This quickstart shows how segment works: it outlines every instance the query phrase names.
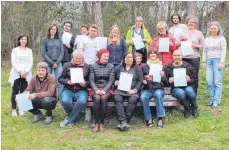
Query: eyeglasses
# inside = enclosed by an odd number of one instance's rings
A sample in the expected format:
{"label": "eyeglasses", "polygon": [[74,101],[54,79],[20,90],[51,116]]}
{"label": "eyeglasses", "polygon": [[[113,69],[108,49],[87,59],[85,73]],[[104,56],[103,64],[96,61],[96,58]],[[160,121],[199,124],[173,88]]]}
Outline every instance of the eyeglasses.
{"label": "eyeglasses", "polygon": [[64,25],[66,27],[70,27],[72,26]]}
{"label": "eyeglasses", "polygon": [[134,57],[131,56],[128,56],[124,58],[130,58],[130,59]]}
{"label": "eyeglasses", "polygon": [[190,22],[186,22],[189,23],[197,23],[192,21]]}

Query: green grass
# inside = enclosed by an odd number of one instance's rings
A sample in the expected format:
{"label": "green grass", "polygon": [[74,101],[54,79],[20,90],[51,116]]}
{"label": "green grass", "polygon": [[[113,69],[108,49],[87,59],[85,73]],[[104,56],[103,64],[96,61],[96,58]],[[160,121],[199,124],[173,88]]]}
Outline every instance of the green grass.
{"label": "green grass", "polygon": [[[1,88],[2,92],[1,99],[1,106],[2,128],[1,132],[2,138],[2,149],[40,149],[44,150],[57,149],[102,150],[123,150],[154,149],[164,150],[169,149],[176,150],[185,149],[183,150],[204,149],[216,149],[227,150],[229,146],[229,85],[229,55],[227,55],[227,67],[224,73],[224,83],[222,103],[217,110],[212,110],[208,107],[206,105],[209,99],[209,95],[207,91],[205,73],[201,67],[200,72],[200,76],[198,100],[200,116],[198,119],[191,118],[185,121],[182,116],[182,108],[168,109],[165,120],[165,127],[162,129],[158,129],[154,126],[153,128],[147,128],[144,123],[143,119],[142,108],[138,108],[135,116],[132,121],[132,125],[129,131],[125,132],[120,132],[115,128],[117,124],[115,117],[115,111],[113,110],[110,116],[106,120],[106,126],[107,130],[103,133],[92,133],[89,127],[92,122],[84,122],[84,114],[82,113],[78,123],[74,126],[63,129],[59,127],[59,123],[63,120],[65,114],[59,102],[53,113],[55,117],[53,123],[49,125],[44,125],[42,121],[35,124],[31,124],[32,115],[28,114],[18,117],[11,117],[11,101],[10,103],[11,88],[8,83],[9,69],[2,70]],[[1,67],[4,68],[11,68],[9,67]]]}

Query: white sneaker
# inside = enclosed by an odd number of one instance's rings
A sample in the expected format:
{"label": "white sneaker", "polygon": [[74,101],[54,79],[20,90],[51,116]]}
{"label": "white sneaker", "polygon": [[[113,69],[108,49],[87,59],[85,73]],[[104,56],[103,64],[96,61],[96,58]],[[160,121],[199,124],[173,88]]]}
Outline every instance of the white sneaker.
{"label": "white sneaker", "polygon": [[12,110],[12,115],[13,117],[18,116],[17,113],[17,111],[16,110]]}
{"label": "white sneaker", "polygon": [[25,115],[25,112],[23,111],[19,111],[19,115],[21,116]]}

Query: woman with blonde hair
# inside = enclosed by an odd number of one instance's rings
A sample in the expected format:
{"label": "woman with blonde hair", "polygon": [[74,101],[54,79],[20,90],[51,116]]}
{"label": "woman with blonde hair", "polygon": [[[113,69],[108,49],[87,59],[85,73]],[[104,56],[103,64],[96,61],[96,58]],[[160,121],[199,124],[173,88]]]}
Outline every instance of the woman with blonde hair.
{"label": "woman with blonde hair", "polygon": [[206,69],[207,86],[210,96],[209,106],[212,106],[213,109],[217,107],[221,102],[222,88],[223,75],[223,71],[225,66],[225,62],[226,50],[227,44],[224,36],[223,35],[223,31],[220,25],[217,21],[212,21],[214,22],[211,22],[208,28],[208,31],[207,36],[204,41],[203,56],[203,68]]}
{"label": "woman with blonde hair", "polygon": [[111,29],[111,31],[108,38],[108,44],[107,48],[110,52],[110,56],[109,63],[114,64],[112,65],[116,66],[122,63],[124,54],[128,53],[127,52],[127,47],[126,42],[124,38],[120,37],[120,27],[119,29],[118,25],[113,25]]}
{"label": "woman with blonde hair", "polygon": [[[144,25],[144,24],[143,20],[141,16],[137,16],[135,20],[135,25],[131,27],[130,27],[127,33],[126,38],[128,48],[128,52],[132,52],[134,53],[138,52],[142,54],[142,62],[145,63],[146,63],[147,55],[148,48],[150,43],[151,43],[152,39],[149,32],[147,30]],[[136,47],[134,45],[133,39],[134,37],[138,37],[140,36],[145,45],[145,48],[140,49],[136,49]]]}

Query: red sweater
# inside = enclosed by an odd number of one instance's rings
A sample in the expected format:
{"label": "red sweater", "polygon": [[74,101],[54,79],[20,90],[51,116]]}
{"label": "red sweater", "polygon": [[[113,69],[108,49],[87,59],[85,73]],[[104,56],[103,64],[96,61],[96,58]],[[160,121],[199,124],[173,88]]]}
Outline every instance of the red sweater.
{"label": "red sweater", "polygon": [[169,52],[159,52],[159,56],[161,61],[162,61],[163,65],[167,65],[173,62],[173,51],[177,50],[176,49],[176,45],[175,43],[176,41],[174,37],[168,35],[164,36],[161,36],[159,35],[153,39],[149,47],[150,48],[154,47],[155,48],[156,48],[158,52],[159,46],[159,38],[168,38],[171,40],[169,41],[173,43],[173,46],[169,46]]}

